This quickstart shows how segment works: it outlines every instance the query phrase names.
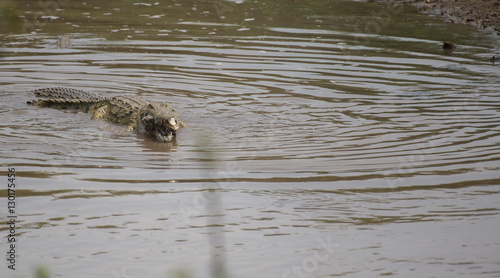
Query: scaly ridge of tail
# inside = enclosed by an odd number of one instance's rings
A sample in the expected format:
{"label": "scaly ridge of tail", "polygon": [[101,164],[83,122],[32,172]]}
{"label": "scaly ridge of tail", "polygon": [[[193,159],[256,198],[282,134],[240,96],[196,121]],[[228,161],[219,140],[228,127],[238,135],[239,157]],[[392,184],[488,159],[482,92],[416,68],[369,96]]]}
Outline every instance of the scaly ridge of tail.
{"label": "scaly ridge of tail", "polygon": [[100,101],[107,99],[94,94],[82,90],[70,88],[59,87],[55,87],[51,88],[38,89],[33,92],[37,98],[51,99],[75,99],[91,101],[97,100]]}
{"label": "scaly ridge of tail", "polygon": [[32,92],[38,98],[27,102],[27,103],[35,106],[50,107],[62,109],[80,109],[86,112],[90,112],[108,99],[82,90],[59,87],[51,88],[38,89]]}

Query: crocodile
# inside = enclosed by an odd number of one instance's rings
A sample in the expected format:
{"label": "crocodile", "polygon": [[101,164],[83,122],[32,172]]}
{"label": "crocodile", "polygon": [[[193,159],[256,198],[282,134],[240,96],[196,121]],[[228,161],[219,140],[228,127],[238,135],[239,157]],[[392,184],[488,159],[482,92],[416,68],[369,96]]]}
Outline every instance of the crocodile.
{"label": "crocodile", "polygon": [[179,116],[173,107],[167,103],[150,101],[136,96],[130,96],[126,95],[111,97],[104,97],[78,89],[58,87],[50,88],[38,89],[33,92],[36,98],[27,103],[35,106],[50,107],[60,109],[74,109],[93,114],[92,119],[103,119],[107,121],[127,126],[127,131],[135,130],[142,134],[152,134],[160,141],[171,141],[175,138],[177,130],[185,125],[179,121]]}

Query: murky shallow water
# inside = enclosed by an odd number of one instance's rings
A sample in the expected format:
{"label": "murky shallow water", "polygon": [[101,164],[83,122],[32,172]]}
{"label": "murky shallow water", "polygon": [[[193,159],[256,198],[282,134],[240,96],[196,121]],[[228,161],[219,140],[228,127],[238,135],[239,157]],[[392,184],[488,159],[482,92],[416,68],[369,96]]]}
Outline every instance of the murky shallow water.
{"label": "murky shallow water", "polygon": [[[181,267],[189,270],[194,277],[210,277],[209,266],[222,257],[231,277],[371,277],[384,275],[400,277],[500,277],[499,251],[500,133],[499,67],[486,62],[498,49],[499,39],[468,27],[444,24],[440,19],[414,13],[413,9],[381,4],[348,1],[266,2],[238,1],[141,3],[132,1],[87,2],[81,3],[16,1],[25,22],[16,34],[2,35],[3,56],[0,60],[2,175],[6,180],[8,166],[17,168],[17,269],[6,276],[30,275],[34,266],[45,263],[57,277],[162,277]],[[74,87],[106,95],[130,94],[172,103],[189,127],[181,130],[175,143],[159,143],[105,122],[91,121],[88,114],[26,106],[30,90],[52,86]],[[70,48],[56,48],[56,40],[64,33],[74,33]],[[459,46],[452,55],[442,55],[441,41],[452,40]],[[7,193],[2,189],[0,216],[7,222]],[[0,230],[5,243],[9,226],[1,225]]]}

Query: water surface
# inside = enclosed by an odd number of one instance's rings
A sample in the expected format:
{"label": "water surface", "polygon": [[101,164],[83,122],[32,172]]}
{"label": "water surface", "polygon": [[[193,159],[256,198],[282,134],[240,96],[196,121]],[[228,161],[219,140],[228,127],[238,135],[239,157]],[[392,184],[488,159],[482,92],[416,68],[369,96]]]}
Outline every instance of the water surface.
{"label": "water surface", "polygon": [[[230,277],[500,277],[499,248],[500,139],[499,68],[487,61],[500,50],[498,38],[470,27],[443,23],[441,18],[418,14],[412,8],[376,3],[340,1],[182,1],[147,2],[127,1],[46,2],[16,1],[17,11],[24,22],[1,36],[0,91],[2,177],[7,178],[7,167],[16,167],[17,177],[18,269],[6,277],[29,277],[38,264],[46,265],[56,277],[164,277],[181,267],[196,277],[209,277],[213,264],[224,264]],[[175,142],[160,143],[110,123],[90,120],[90,114],[27,106],[33,89],[54,86],[77,88],[108,96],[135,95],[172,104],[189,127],[181,130]],[[451,55],[445,55],[440,46],[444,40],[452,40],[458,47]],[[7,221],[7,192],[2,190],[2,224]],[[57,40],[70,32],[69,47],[57,47]],[[8,225],[0,226],[3,239],[8,236]]]}

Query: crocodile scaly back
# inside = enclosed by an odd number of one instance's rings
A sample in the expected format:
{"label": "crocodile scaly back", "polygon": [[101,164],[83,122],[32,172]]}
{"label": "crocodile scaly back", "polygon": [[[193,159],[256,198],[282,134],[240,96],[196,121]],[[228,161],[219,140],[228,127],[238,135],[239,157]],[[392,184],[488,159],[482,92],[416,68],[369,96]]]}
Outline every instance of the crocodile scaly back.
{"label": "crocodile scaly back", "polygon": [[46,88],[33,91],[34,95],[38,98],[28,102],[28,104],[32,104],[37,106],[50,107],[61,109],[80,109],[86,112],[90,112],[97,106],[106,102],[108,98],[101,97],[95,94],[81,90],[69,88],[55,87],[53,88]]}
{"label": "crocodile scaly back", "polygon": [[34,91],[35,96],[40,98],[49,99],[74,99],[85,100],[96,101],[105,100],[106,98],[98,96],[98,95],[81,90],[71,88],[56,87],[50,88],[38,89]]}

